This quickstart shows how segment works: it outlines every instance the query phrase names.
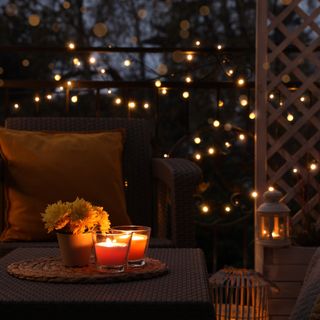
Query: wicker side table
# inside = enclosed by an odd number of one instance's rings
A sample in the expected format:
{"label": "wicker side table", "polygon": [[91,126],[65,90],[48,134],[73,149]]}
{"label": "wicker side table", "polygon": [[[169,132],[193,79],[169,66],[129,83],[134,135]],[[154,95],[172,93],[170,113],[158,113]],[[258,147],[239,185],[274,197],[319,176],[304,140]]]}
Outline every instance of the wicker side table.
{"label": "wicker side table", "polygon": [[6,269],[9,264],[20,260],[33,259],[48,256],[58,255],[58,248],[19,248],[0,259],[0,313],[2,318],[20,316],[35,319],[64,319],[85,316],[91,317],[100,316],[117,319],[125,319],[132,318],[134,314],[140,319],[189,319],[210,320],[214,319],[214,310],[211,302],[208,281],[208,276],[203,252],[199,249],[177,249],[169,248],[149,249],[148,257],[165,262],[169,269],[169,273],[155,278],[125,282],[109,283],[57,283],[33,281],[14,277],[7,273]]}

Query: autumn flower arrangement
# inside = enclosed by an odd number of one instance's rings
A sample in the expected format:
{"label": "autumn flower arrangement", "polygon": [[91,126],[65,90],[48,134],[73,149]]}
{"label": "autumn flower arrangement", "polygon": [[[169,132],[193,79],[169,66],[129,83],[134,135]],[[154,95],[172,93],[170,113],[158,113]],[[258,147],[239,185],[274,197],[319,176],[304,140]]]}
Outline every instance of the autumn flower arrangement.
{"label": "autumn flower arrangement", "polygon": [[110,225],[109,214],[101,207],[93,205],[89,202],[81,198],[77,198],[72,202],[64,202],[60,201],[48,205],[43,213],[41,213],[42,219],[48,232],[48,233],[55,230],[64,233],[75,234],[79,234],[92,231],[107,232],[109,231]]}

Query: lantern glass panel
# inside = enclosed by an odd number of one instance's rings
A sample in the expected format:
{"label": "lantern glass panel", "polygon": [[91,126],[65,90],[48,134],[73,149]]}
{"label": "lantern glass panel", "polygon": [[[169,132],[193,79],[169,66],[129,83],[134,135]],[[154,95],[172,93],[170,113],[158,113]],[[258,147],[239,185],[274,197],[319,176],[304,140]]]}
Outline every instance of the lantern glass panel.
{"label": "lantern glass panel", "polygon": [[286,215],[281,215],[274,213],[267,213],[265,214],[260,214],[260,219],[259,224],[260,228],[259,233],[260,239],[278,240],[282,240],[288,238],[289,234],[289,227],[288,229],[289,217]]}

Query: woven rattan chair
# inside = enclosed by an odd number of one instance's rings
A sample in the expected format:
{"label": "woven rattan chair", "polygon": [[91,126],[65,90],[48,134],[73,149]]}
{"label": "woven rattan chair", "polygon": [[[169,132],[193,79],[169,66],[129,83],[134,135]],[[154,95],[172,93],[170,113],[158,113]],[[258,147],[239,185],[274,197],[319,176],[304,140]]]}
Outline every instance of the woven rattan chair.
{"label": "woven rattan chair", "polygon": [[[119,128],[125,128],[127,132],[123,167],[125,179],[129,182],[126,192],[126,198],[128,211],[133,223],[152,226],[152,238],[150,246],[196,247],[194,219],[195,209],[193,194],[202,177],[201,169],[190,160],[179,158],[152,158],[152,145],[151,145],[153,133],[152,123],[144,119],[104,118],[92,118],[70,117],[66,118],[54,117],[47,118],[35,117],[12,117],[5,120],[4,127],[21,130],[80,131],[98,131]],[[8,247],[12,248],[18,245],[14,243],[2,243],[0,248],[4,251]]]}

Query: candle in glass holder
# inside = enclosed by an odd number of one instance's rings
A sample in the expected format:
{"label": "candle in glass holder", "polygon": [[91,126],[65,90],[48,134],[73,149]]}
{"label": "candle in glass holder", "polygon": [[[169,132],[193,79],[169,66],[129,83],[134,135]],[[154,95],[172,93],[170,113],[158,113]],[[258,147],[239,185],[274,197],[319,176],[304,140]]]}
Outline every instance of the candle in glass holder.
{"label": "candle in glass holder", "polygon": [[95,258],[96,264],[98,269],[113,272],[123,272],[127,264],[128,255],[130,243],[132,235],[128,234],[119,233],[117,234],[97,234],[96,236],[94,248],[95,248]]}
{"label": "candle in glass holder", "polygon": [[132,234],[131,244],[130,245],[128,257],[128,264],[131,266],[143,266],[145,263],[145,259],[146,253],[148,249],[150,236],[151,232],[151,228],[146,226],[128,225],[123,225],[121,226],[116,226],[111,229],[111,232],[121,230]]}

